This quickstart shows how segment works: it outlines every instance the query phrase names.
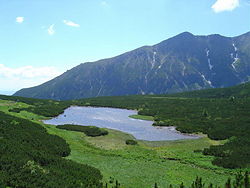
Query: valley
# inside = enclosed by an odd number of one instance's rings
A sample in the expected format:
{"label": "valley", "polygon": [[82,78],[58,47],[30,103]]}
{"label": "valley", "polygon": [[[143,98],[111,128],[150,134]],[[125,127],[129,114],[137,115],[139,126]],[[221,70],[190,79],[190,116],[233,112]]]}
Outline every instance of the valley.
{"label": "valley", "polygon": [[[206,148],[213,144],[217,145],[221,142],[211,140],[205,137],[201,139],[193,140],[152,142],[140,141],[138,146],[127,146],[124,142],[128,139],[133,139],[133,136],[114,130],[108,130],[109,134],[103,137],[88,137],[81,133],[57,129],[55,126],[42,124],[39,120],[45,118],[31,113],[23,111],[19,113],[10,113],[13,115],[31,120],[32,119],[47,129],[48,133],[59,136],[67,141],[70,147],[72,153],[66,158],[83,164],[88,164],[101,170],[104,177],[104,182],[109,182],[111,177],[120,182],[122,186],[120,187],[149,187],[156,182],[161,186],[166,186],[166,184],[172,184],[177,185],[181,182],[187,184],[191,184],[194,179],[199,175],[204,177],[204,182],[208,183],[213,182],[217,184],[222,184],[228,177],[233,175],[237,171],[225,170],[209,164],[212,158],[204,156],[200,153],[194,153],[193,150]],[[7,108],[20,107],[26,107],[26,105],[21,103],[16,103],[1,101],[1,111],[7,112]],[[175,158],[178,160],[170,160],[166,158]]]}
{"label": "valley", "polygon": [[250,13],[250,0],[175,1],[165,0],[152,1],[138,0],[76,0],[72,1],[13,0],[1,1],[0,68],[0,188],[250,188]]}
{"label": "valley", "polygon": [[[248,97],[232,97],[229,92],[237,93],[242,93],[243,89],[238,91],[239,85],[234,88],[216,90],[212,96],[210,90],[199,91],[195,92],[172,95],[157,95],[114,97],[104,97],[67,101],[57,101],[5,96],[0,96],[1,100],[0,111],[4,112],[14,117],[23,118],[38,124],[46,129],[49,134],[56,135],[65,140],[69,146],[71,153],[65,158],[84,165],[87,164],[98,169],[103,176],[102,181],[104,185],[107,183],[109,187],[115,186],[115,182],[118,181],[121,187],[152,187],[156,182],[159,187],[165,187],[170,184],[177,188],[183,182],[185,186],[190,186],[197,176],[201,177],[203,182],[208,186],[211,182],[215,185],[223,186],[229,177],[233,178],[238,172],[250,170],[249,165],[249,146],[248,131],[249,121],[250,101]],[[116,130],[108,129],[104,129],[109,132],[107,135],[94,137],[88,136],[81,132],[71,131],[55,128],[57,126],[44,124],[40,121],[62,114],[65,109],[73,105],[99,107],[107,107],[137,110],[139,115],[135,115],[136,118],[149,119],[154,120],[154,125],[161,126],[175,126],[180,131],[186,133],[196,133],[201,135],[201,138],[192,140],[162,141],[149,141],[137,140],[138,145],[127,145],[126,140],[134,140],[133,136]],[[213,97],[216,92],[220,93],[225,93],[231,97]],[[197,96],[200,92],[203,97],[199,98]],[[248,84],[244,85],[244,89],[248,88]]]}

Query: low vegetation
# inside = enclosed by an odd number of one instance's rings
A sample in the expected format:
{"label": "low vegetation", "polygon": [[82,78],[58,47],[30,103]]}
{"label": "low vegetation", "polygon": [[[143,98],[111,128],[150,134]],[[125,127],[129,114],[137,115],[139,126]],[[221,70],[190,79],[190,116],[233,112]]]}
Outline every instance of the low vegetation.
{"label": "low vegetation", "polygon": [[13,187],[24,187],[28,188],[45,187],[51,188],[52,187],[56,188],[63,187],[102,187],[102,175],[98,169],[82,164],[78,164],[75,162],[61,158],[68,156],[70,153],[69,145],[65,141],[65,140],[55,135],[49,135],[46,130],[40,125],[24,119],[19,118],[0,112],[0,170],[0,179],[3,185]]}
{"label": "low vegetation", "polygon": [[126,144],[129,145],[137,145],[138,144],[137,141],[133,140],[126,140]]}
{"label": "low vegetation", "polygon": [[[0,186],[7,187],[103,187],[120,187],[147,187],[151,186],[158,187],[214,187],[218,186],[235,187],[249,187],[248,173],[238,175],[239,169],[245,172],[250,170],[250,144],[249,140],[250,110],[250,98],[246,95],[247,86],[237,92],[221,89],[216,90],[217,94],[213,96],[211,91],[207,92],[203,91],[185,93],[170,96],[166,95],[131,96],[121,97],[104,97],[71,101],[58,101],[33,99],[18,97],[0,96],[0,113]],[[108,130],[108,135],[106,129],[69,125],[54,126],[42,124],[39,120],[58,115],[71,105],[112,107],[138,110],[139,115],[134,118],[153,118],[155,126],[175,126],[179,131],[187,133],[203,133],[209,136],[194,140],[185,140],[170,142],[156,142],[138,141],[133,147],[126,144],[128,140],[135,141],[132,136],[113,130]],[[222,90],[226,94],[219,94]],[[235,180],[232,178],[236,174]]]}
{"label": "low vegetation", "polygon": [[74,131],[82,132],[88,136],[94,137],[99,136],[104,136],[108,134],[108,131],[105,130],[94,126],[85,126],[75,125],[68,124],[64,125],[60,125],[56,127],[59,129],[63,129],[67,130]]}
{"label": "low vegetation", "polygon": [[246,98],[250,97],[250,83],[249,82],[235,86],[226,88],[218,88],[201,90],[197,91],[186,92],[175,94],[169,95],[167,96],[179,97],[183,97],[188,98],[186,97],[193,98],[228,98],[232,100],[233,100],[236,98]]}
{"label": "low vegetation", "polygon": [[22,108],[16,108],[10,109],[11,112],[15,112],[18,113],[21,111],[27,111],[36,114],[41,115],[47,117],[53,117],[58,115],[64,112],[64,110],[70,106],[72,102],[68,101],[61,102],[57,101],[41,99],[37,99],[21,97],[9,96],[0,95],[0,99],[5,100],[13,101],[17,103],[20,102],[22,102],[29,105],[29,106]]}
{"label": "low vegetation", "polygon": [[[239,188],[249,188],[250,186],[249,180],[249,176],[248,172],[243,173],[238,173],[232,181],[229,177],[224,186],[226,188],[232,188],[230,187]],[[202,178],[197,176],[195,180],[192,182],[191,186],[187,186],[182,183],[178,186],[181,188],[187,187],[194,188],[213,188],[215,184],[211,183],[208,185],[207,185],[204,183]],[[158,186],[156,182],[154,185],[154,188],[158,188]],[[173,185],[171,184],[167,187],[169,188],[173,188]],[[216,184],[215,187],[217,187]]]}
{"label": "low vegetation", "polygon": [[201,139],[190,140],[155,142],[137,141],[139,144],[131,146],[125,144],[126,140],[132,140],[133,136],[114,130],[109,130],[109,135],[98,137],[90,137],[86,136],[80,132],[62,130],[50,125],[45,125],[50,134],[55,134],[63,138],[70,145],[71,153],[67,158],[76,162],[90,165],[102,171],[104,184],[109,183],[110,177],[121,184],[121,187],[129,188],[130,187],[138,188],[145,187],[151,187],[156,181],[159,187],[165,187],[169,184],[173,184],[173,186],[177,186],[182,182],[186,185],[190,185],[197,176],[202,177],[207,186],[211,182],[217,185],[223,185],[227,178],[232,176],[237,171],[231,170],[227,170],[220,167],[217,167],[211,164],[212,157],[203,155],[202,153],[194,153],[193,150],[202,149],[211,145],[212,144],[220,144],[220,141],[212,141],[205,137]]}
{"label": "low vegetation", "polygon": [[139,115],[148,116],[153,116],[155,121],[154,126],[173,126],[177,127],[177,130],[186,133],[203,133],[208,135],[208,137],[214,140],[222,140],[229,139],[230,142],[222,146],[215,146],[205,150],[204,154],[209,155],[213,155],[217,158],[212,163],[227,168],[247,168],[250,164],[250,156],[248,151],[250,151],[249,137],[250,133],[250,98],[234,98],[233,100],[230,98],[183,98],[163,96],[137,96],[115,97],[104,97],[89,99],[83,99],[76,102],[76,104],[81,105],[99,106],[120,108],[133,109],[137,109]]}

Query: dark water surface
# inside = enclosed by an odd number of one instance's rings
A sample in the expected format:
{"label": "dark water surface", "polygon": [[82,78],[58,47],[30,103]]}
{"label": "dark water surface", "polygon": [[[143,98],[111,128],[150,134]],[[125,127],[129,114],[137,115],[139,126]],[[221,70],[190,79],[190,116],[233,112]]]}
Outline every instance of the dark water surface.
{"label": "dark water surface", "polygon": [[44,123],[49,124],[55,125],[72,124],[87,126],[87,125],[91,125],[103,128],[113,129],[121,131],[127,133],[132,134],[135,138],[139,140],[156,141],[170,140],[191,139],[195,139],[200,137],[195,136],[187,135],[182,134],[176,131],[174,127],[156,127],[152,126],[153,121],[149,121],[133,119],[128,117],[128,116],[137,114],[137,112],[133,110],[128,110],[112,108],[92,107],[82,107],[72,106],[65,110],[63,114],[59,115],[59,116],[49,120],[45,120]]}

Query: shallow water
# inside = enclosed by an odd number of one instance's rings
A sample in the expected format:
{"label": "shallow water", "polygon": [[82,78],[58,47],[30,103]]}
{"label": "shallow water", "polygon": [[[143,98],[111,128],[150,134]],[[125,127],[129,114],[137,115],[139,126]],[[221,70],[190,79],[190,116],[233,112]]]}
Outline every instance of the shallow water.
{"label": "shallow water", "polygon": [[127,133],[132,134],[135,138],[139,140],[156,141],[171,140],[190,139],[194,139],[198,138],[197,136],[185,135],[180,133],[176,131],[174,127],[156,127],[152,126],[153,121],[148,121],[129,118],[128,116],[137,114],[137,112],[133,110],[128,110],[112,108],[92,107],[82,107],[72,106],[65,110],[63,114],[59,115],[59,116],[49,120],[45,120],[44,123],[54,125],[73,124],[86,126],[91,125],[103,128],[113,129],[121,131]]}

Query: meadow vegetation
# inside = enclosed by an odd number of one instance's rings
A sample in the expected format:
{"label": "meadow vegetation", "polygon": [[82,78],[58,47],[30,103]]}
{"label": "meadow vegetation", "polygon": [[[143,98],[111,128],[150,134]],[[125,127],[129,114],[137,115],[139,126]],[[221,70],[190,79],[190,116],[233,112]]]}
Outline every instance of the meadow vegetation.
{"label": "meadow vegetation", "polygon": [[76,164],[78,163],[62,158],[70,155],[70,149],[66,141],[58,136],[48,134],[45,128],[38,124],[25,119],[12,116],[0,111],[0,178],[3,185],[13,187],[25,187],[29,188],[42,187],[70,187],[74,188],[77,187],[102,187],[102,176],[99,170],[84,164]]}
{"label": "meadow vegetation", "polygon": [[154,125],[159,126],[175,126],[180,131],[184,133],[202,133],[208,135],[209,138],[215,140],[223,140],[228,139],[227,143],[221,146],[214,146],[204,150],[204,155],[212,155],[216,157],[213,161],[213,164],[227,168],[248,168],[250,164],[250,142],[249,138],[250,132],[250,98],[224,98],[183,98],[163,96],[127,96],[125,97],[104,97],[78,100],[75,103],[79,105],[99,106],[108,107],[133,109],[137,109],[139,115],[148,116],[153,116],[155,121]]}
{"label": "meadow vegetation", "polygon": [[[250,145],[249,141],[250,111],[250,99],[245,95],[238,95],[232,96],[228,89],[225,95],[211,95],[210,90],[205,94],[202,90],[200,99],[195,92],[191,92],[169,96],[165,95],[128,96],[124,97],[103,97],[70,101],[57,101],[4,96],[0,96],[0,148],[0,186],[21,187],[137,187],[210,187],[214,186],[239,187],[248,187],[248,175],[242,173],[250,170]],[[84,128],[80,126],[64,125],[59,126],[45,125],[39,120],[58,115],[71,105],[88,106],[98,106],[138,110],[138,116],[133,117],[155,121],[153,125],[162,126],[175,126],[180,131],[186,133],[203,133],[202,138],[193,140],[165,141],[153,142],[136,140],[130,135],[117,131],[90,127]],[[137,141],[136,145],[126,144],[127,140]]]}

